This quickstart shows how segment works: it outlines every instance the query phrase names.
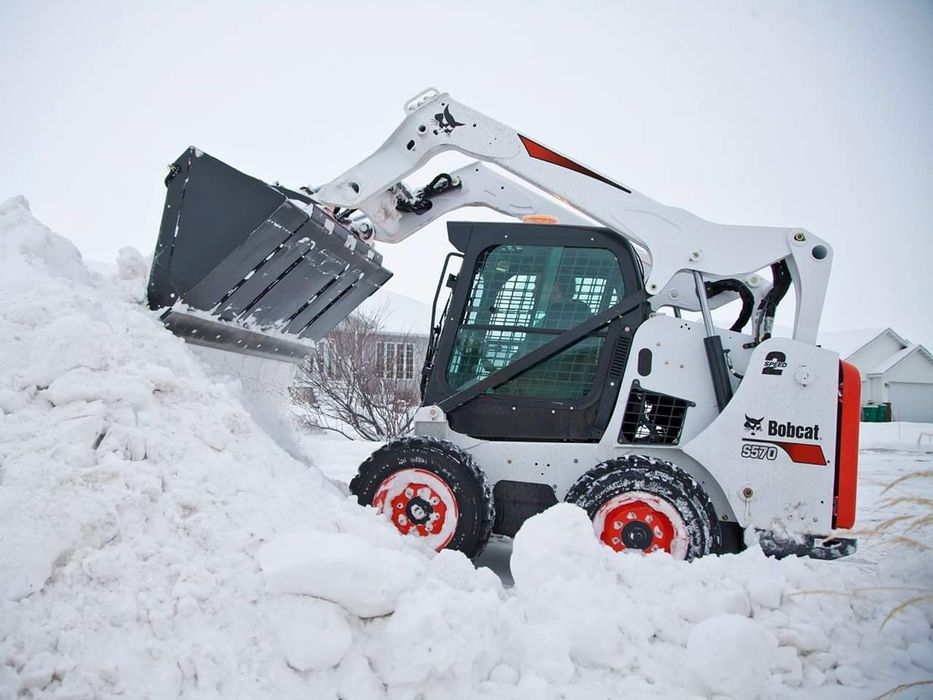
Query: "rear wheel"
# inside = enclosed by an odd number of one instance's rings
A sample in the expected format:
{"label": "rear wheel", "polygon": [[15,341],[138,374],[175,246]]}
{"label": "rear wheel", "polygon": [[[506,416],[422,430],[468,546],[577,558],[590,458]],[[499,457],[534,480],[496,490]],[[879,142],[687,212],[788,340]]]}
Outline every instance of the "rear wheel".
{"label": "rear wheel", "polygon": [[489,537],[494,519],[494,508],[491,490],[485,475],[470,456],[451,443],[430,437],[409,437],[390,442],[371,455],[360,467],[349,488],[361,505],[372,505],[385,515],[401,533],[419,536],[438,551],[445,548],[459,550],[471,558],[481,553]]}
{"label": "rear wheel", "polygon": [[582,476],[569,491],[565,500],[585,509],[593,521],[595,533],[600,540],[617,551],[667,551],[677,559],[691,559],[720,551],[721,537],[719,522],[709,497],[697,481],[675,465],[655,459],[641,456],[627,456],[602,463]]}

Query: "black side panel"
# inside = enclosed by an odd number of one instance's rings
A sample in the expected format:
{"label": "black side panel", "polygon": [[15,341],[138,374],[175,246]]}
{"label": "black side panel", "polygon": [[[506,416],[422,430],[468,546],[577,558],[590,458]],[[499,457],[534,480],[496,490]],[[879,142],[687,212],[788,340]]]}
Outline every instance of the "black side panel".
{"label": "black side panel", "polygon": [[549,508],[558,502],[553,488],[544,484],[503,480],[496,483],[493,490],[495,505],[496,519],[493,529],[494,533],[513,537],[518,531],[525,520]]}
{"label": "black side panel", "polygon": [[[190,341],[204,344],[209,332],[212,346],[243,353],[245,341],[253,352],[261,350],[258,337],[268,333],[271,342],[278,342],[282,334],[308,340],[320,339],[392,276],[381,264],[381,256],[315,205],[289,199],[286,194],[191,147],[173,165],[166,181],[168,192],[149,282],[149,303],[152,308],[172,307],[175,324],[167,324]],[[192,309],[210,314],[208,325],[198,330],[197,321],[203,314],[185,314],[183,324],[176,314]],[[217,333],[218,322],[250,333]],[[287,339],[280,347],[283,354],[293,355]],[[243,342],[229,343],[231,337]]]}
{"label": "black side panel", "polygon": [[[556,400],[530,397],[487,394],[479,396],[448,413],[447,417],[450,425],[454,430],[479,438],[494,440],[519,440],[597,442],[602,437],[618,397],[620,378],[610,378],[610,364],[614,354],[622,354],[627,361],[633,331],[643,317],[641,309],[620,320],[610,323],[606,349],[602,354],[596,374],[597,388],[591,396],[581,402]],[[623,331],[624,324],[634,329],[628,332]]]}
{"label": "black side panel", "polygon": [[644,348],[639,351],[637,363],[637,370],[640,376],[644,377],[650,375],[652,368],[652,351],[648,348]]}

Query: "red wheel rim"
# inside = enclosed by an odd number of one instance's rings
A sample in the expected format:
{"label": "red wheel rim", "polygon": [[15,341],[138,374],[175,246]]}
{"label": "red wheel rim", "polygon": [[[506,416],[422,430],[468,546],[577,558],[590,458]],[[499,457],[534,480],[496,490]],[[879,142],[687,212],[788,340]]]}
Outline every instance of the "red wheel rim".
{"label": "red wheel rim", "polygon": [[371,503],[391,521],[402,535],[413,535],[423,538],[438,551],[444,548],[451,540],[456,530],[459,517],[457,502],[453,491],[446,481],[432,472],[421,469],[413,468],[399,470],[386,478],[380,485]]}
{"label": "red wheel rim", "polygon": [[612,498],[600,507],[594,519],[594,528],[600,540],[616,551],[638,551],[646,553],[664,551],[679,559],[686,558],[687,543],[686,528],[682,517],[671,504],[655,495],[642,492],[629,492]]}

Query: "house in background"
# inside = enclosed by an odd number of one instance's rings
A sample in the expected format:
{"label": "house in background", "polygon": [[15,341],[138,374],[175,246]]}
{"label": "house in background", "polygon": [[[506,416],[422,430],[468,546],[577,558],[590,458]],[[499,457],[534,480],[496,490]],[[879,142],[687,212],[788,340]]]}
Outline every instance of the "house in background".
{"label": "house in background", "polygon": [[310,430],[332,430],[350,438],[384,441],[405,434],[421,399],[421,370],[428,344],[431,306],[381,289],[318,342],[313,353],[301,367],[291,392],[301,423]]}
{"label": "house in background", "polygon": [[382,378],[405,382],[413,382],[420,387],[421,371],[427,348],[431,319],[431,305],[387,290],[381,290],[361,304],[358,312],[370,318],[379,319],[379,338],[376,345],[377,370]]}
{"label": "house in background", "polygon": [[910,342],[890,328],[832,332],[820,333],[821,346],[838,351],[841,357],[858,368],[862,376],[861,401],[863,406],[890,407],[889,419],[897,421],[922,422],[933,422],[933,354],[922,345]]}

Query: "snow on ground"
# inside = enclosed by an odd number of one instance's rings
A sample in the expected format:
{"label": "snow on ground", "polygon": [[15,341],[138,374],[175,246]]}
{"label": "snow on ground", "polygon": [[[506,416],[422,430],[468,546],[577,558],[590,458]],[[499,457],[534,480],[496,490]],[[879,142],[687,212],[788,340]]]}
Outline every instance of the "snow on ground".
{"label": "snow on ground", "polygon": [[[496,574],[451,551],[434,555],[358,505],[318,469],[345,479],[371,446],[320,438],[309,439],[314,465],[277,433],[284,427],[252,398],[248,386],[204,365],[204,358],[165,331],[141,303],[146,269],[138,252],[121,253],[116,277],[88,273],[75,247],[35,221],[21,197],[0,203],[0,254],[6,265],[0,280],[0,398],[0,697],[49,698],[373,698],[872,697],[901,682],[933,677],[930,606],[914,605],[884,620],[899,603],[927,592],[933,577],[933,552],[903,540],[903,524],[864,538],[858,554],[840,562],[766,559],[758,550],[682,564],[664,555],[619,556],[598,544],[583,511],[563,504],[529,521],[514,541],[510,564],[515,586],[505,589]],[[920,500],[885,505],[883,497],[930,497],[930,479],[906,480],[882,496],[883,486],[900,476],[931,468],[933,456],[902,450],[864,452],[860,528],[867,529],[894,515],[923,513]],[[929,548],[929,529],[906,533]],[[921,697],[919,686],[897,697]]]}
{"label": "snow on ground", "polygon": [[865,450],[899,450],[906,449],[911,451],[933,453],[933,424],[901,422],[893,423],[862,423],[860,431],[860,449]]}

